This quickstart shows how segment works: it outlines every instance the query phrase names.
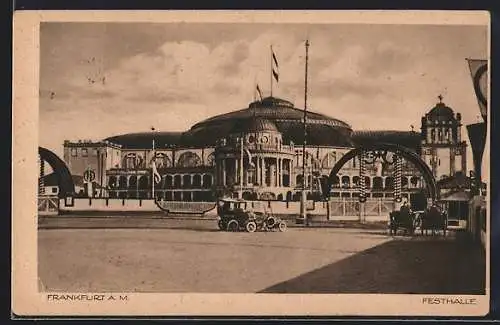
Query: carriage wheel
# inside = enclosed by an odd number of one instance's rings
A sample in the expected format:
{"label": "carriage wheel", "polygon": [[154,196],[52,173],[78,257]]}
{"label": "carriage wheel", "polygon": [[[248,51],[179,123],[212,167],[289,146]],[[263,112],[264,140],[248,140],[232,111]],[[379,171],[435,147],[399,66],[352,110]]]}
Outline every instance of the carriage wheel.
{"label": "carriage wheel", "polygon": [[218,222],[218,226],[220,230],[225,230],[224,224],[222,220],[219,220]]}
{"label": "carriage wheel", "polygon": [[278,225],[278,228],[280,232],[282,232],[286,231],[287,227],[286,223],[284,221],[280,221]]}
{"label": "carriage wheel", "polygon": [[227,231],[234,232],[238,231],[239,230],[239,226],[238,222],[234,219],[231,219],[227,225]]}
{"label": "carriage wheel", "polygon": [[257,227],[256,223],[254,221],[250,221],[248,222],[247,222],[245,227],[247,232],[251,233],[256,231]]}

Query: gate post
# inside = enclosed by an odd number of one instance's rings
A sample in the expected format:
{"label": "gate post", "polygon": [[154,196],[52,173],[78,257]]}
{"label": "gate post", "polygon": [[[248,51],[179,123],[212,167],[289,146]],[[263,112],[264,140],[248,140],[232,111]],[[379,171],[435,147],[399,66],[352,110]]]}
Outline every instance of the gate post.
{"label": "gate post", "polygon": [[360,201],[359,212],[359,221],[360,223],[364,223],[366,220],[365,207],[365,203],[363,200],[361,203]]}
{"label": "gate post", "polygon": [[331,218],[331,210],[330,201],[328,201],[330,200],[326,201],[326,206],[327,214],[326,218],[327,216],[327,220],[328,222]]}

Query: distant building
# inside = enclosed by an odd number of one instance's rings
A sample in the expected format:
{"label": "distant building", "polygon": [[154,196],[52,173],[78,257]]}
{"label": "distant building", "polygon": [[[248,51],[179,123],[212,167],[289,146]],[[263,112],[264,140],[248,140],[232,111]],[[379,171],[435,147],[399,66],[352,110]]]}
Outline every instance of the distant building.
{"label": "distant building", "polygon": [[422,159],[431,167],[434,177],[438,180],[454,175],[458,172],[466,173],[466,142],[462,141],[461,134],[462,130],[461,113],[454,114],[453,110],[440,101],[436,106],[429,111],[422,119],[422,124],[421,128],[422,132],[422,155]]}
{"label": "distant building", "polygon": [[[460,114],[455,115],[451,109],[440,102],[422,118],[421,132],[409,131],[353,131],[350,125],[337,119],[307,110],[307,125],[306,166],[302,165],[303,121],[303,110],[295,107],[291,102],[273,97],[267,97],[260,101],[254,101],[246,108],[215,116],[195,124],[187,132],[158,132],[136,133],[113,136],[99,142],[81,141],[64,143],[64,159],[72,174],[81,176],[88,170],[94,170],[99,196],[114,198],[152,198],[151,165],[153,157],[152,144],[155,140],[156,162],[162,181],[155,185],[155,194],[159,199],[175,201],[210,201],[219,195],[237,196],[240,191],[246,199],[283,200],[299,200],[299,194],[304,181],[310,198],[317,196],[322,190],[321,183],[341,157],[359,144],[370,142],[384,142],[402,145],[418,154],[428,163],[437,179],[466,171],[465,142],[461,140]],[[368,197],[392,198],[394,185],[393,166],[386,162],[379,160],[367,167],[365,182],[368,189]],[[355,157],[341,168],[331,193],[333,197],[353,198],[359,195],[359,158]],[[424,184],[418,169],[408,162],[403,161],[402,185],[403,196],[408,198],[413,193],[420,191]],[[239,170],[243,157],[243,174]],[[302,179],[304,167],[306,178]]]}

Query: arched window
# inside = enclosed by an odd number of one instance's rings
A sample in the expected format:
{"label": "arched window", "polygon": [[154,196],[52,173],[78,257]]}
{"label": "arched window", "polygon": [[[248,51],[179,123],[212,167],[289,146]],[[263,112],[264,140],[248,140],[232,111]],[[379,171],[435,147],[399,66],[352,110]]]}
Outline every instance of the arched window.
{"label": "arched window", "polygon": [[432,130],[431,128],[431,140],[432,142],[436,142],[436,135],[434,127]]}
{"label": "arched window", "polygon": [[246,200],[251,200],[252,198],[252,193],[247,191],[245,191],[244,193],[243,191],[242,198]]}
{"label": "arched window", "polygon": [[114,176],[110,176],[108,180],[108,186],[112,189],[116,188],[118,184],[117,183],[116,177]]}
{"label": "arched window", "polygon": [[195,153],[191,152],[186,152],[182,154],[181,154],[178,160],[178,167],[196,167],[201,165],[201,160],[199,156]]}
{"label": "arched window", "polygon": [[369,176],[365,176],[365,184],[366,188],[371,188],[371,180]]}
{"label": "arched window", "polygon": [[386,177],[385,182],[385,189],[394,189],[394,181],[393,177]]}
{"label": "arched window", "polygon": [[164,188],[172,188],[173,183],[173,179],[172,175],[166,175],[165,177],[164,184]]}
{"label": "arched window", "polygon": [[212,185],[212,175],[208,174],[204,174],[206,175],[203,175],[203,187],[206,188],[210,188]]}
{"label": "arched window", "polygon": [[207,160],[207,166],[211,166],[211,167],[215,166],[215,155],[216,154],[212,153],[208,155]]}
{"label": "arched window", "polygon": [[156,166],[158,169],[163,168],[167,168],[172,167],[172,163],[169,157],[164,153],[156,153],[155,158],[156,156],[155,163],[156,161]]}
{"label": "arched window", "polygon": [[342,187],[345,188],[349,188],[350,186],[350,177],[348,176],[342,176]]}
{"label": "arched window", "polygon": [[139,179],[139,189],[144,190],[150,189],[149,188],[149,181],[147,177],[148,176],[140,176]]}
{"label": "arched window", "polygon": [[144,167],[143,160],[142,156],[139,155],[135,153],[127,153],[123,160],[123,165],[125,169],[131,169],[142,168]]}
{"label": "arched window", "polygon": [[135,176],[131,176],[129,179],[129,184],[128,188],[131,189],[136,189],[137,187],[137,177]]}
{"label": "arched window", "polygon": [[333,187],[337,187],[336,188],[340,187],[340,178],[337,176],[336,175],[333,179]]}
{"label": "arched window", "polygon": [[191,187],[192,183],[191,185],[191,175],[184,175],[183,178],[183,187],[186,188],[187,188]]}
{"label": "arched window", "polygon": [[296,186],[301,186],[299,187],[303,186],[303,175],[300,174],[296,176]]}
{"label": "arched window", "polygon": [[401,184],[403,189],[407,189],[408,187],[408,178],[403,176],[401,179]]}
{"label": "arched window", "polygon": [[119,177],[118,187],[121,189],[126,189],[128,186],[127,177],[122,175],[122,176]]}
{"label": "arched window", "polygon": [[337,156],[335,151],[332,152],[328,153],[327,153],[323,159],[322,162],[322,167],[325,168],[330,168],[334,166],[337,161]]}
{"label": "arched window", "polygon": [[352,180],[354,186],[358,186],[359,185],[360,177],[358,176],[354,176]]}
{"label": "arched window", "polygon": [[379,190],[383,188],[383,182],[382,177],[378,177],[378,176],[373,178],[373,189]]}
{"label": "arched window", "polygon": [[201,187],[201,182],[202,178],[200,174],[195,174],[193,177],[193,186],[196,187]]}
{"label": "arched window", "polygon": [[180,188],[181,186],[181,175],[175,175],[174,178],[174,188]]}

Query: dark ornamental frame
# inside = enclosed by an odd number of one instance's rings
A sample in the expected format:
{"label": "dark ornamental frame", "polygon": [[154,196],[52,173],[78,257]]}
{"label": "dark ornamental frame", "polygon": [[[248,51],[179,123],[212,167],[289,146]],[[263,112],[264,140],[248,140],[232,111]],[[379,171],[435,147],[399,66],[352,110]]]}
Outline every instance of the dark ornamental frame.
{"label": "dark ornamental frame", "polygon": [[65,162],[60,159],[56,154],[49,150],[40,146],[38,149],[38,153],[40,156],[40,158],[47,162],[51,167],[56,175],[59,188],[59,198],[70,196],[75,193],[75,186],[70,172]]}
{"label": "dark ornamental frame", "polygon": [[[438,199],[439,193],[436,181],[428,165],[422,160],[418,154],[403,146],[390,143],[370,143],[353,149],[341,157],[341,158],[333,167],[328,178],[326,190],[324,195],[327,197],[329,196],[334,183],[334,180],[341,168],[349,161],[363,152],[374,152],[374,156],[380,156],[386,163],[392,163],[392,161],[387,159],[387,153],[390,152],[402,156],[417,167],[423,175],[427,188],[427,192],[428,198],[432,199],[433,202]],[[370,163],[370,161],[365,161],[365,163]]]}

